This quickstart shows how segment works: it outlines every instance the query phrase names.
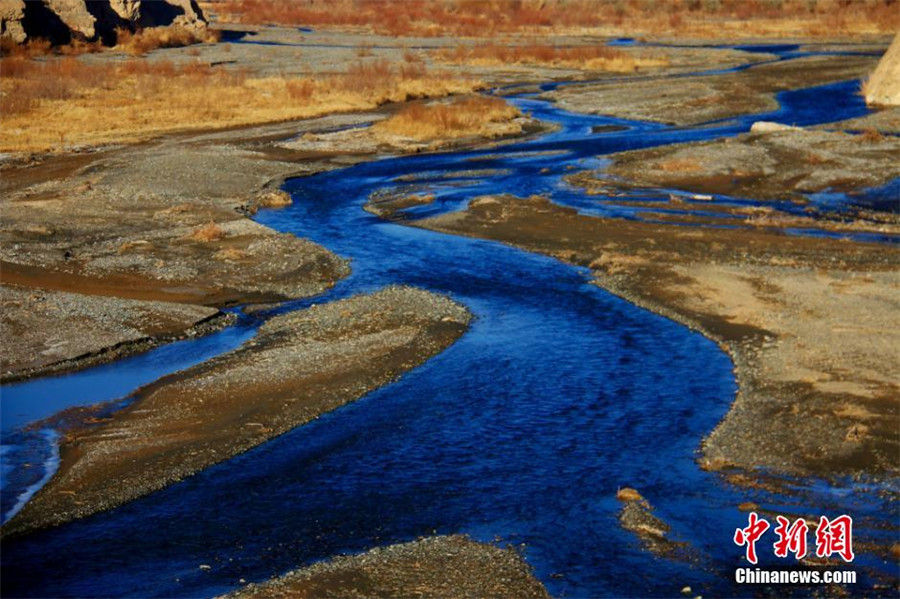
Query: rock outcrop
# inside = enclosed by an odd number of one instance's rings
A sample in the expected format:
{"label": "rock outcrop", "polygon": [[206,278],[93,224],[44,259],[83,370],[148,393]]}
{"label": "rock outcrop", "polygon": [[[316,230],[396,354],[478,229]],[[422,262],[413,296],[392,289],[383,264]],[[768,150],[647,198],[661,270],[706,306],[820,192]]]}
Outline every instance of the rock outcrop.
{"label": "rock outcrop", "polygon": [[0,37],[11,40],[17,44],[25,42],[27,37],[23,24],[25,7],[24,0],[0,0]]}
{"label": "rock outcrop", "polygon": [[898,32],[889,48],[866,83],[864,90],[866,103],[870,105],[889,106],[900,106],[900,32]]}
{"label": "rock outcrop", "polygon": [[40,38],[49,40],[52,44],[66,44],[74,40],[97,41],[110,45],[115,43],[116,30],[122,28],[132,31],[144,28],[176,25],[199,31],[207,26],[206,20],[195,0],[29,0],[0,0],[0,37],[15,43],[23,43],[31,39]]}

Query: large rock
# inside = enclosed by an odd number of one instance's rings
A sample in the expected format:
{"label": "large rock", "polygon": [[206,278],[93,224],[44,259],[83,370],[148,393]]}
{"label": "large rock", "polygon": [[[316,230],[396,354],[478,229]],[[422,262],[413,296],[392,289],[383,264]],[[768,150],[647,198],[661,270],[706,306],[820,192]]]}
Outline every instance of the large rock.
{"label": "large rock", "polygon": [[73,37],[85,39],[94,39],[96,34],[95,25],[97,20],[91,13],[85,0],[43,0],[48,7],[67,27]]}
{"label": "large rock", "polygon": [[900,34],[899,32],[865,85],[865,95],[866,103],[871,105],[892,106],[900,106]]}
{"label": "large rock", "polygon": [[140,14],[136,24],[140,27],[149,27],[175,25],[195,29],[200,29],[206,27],[206,22],[202,12],[195,0],[169,0],[161,1],[143,0],[133,0],[140,5],[138,9]]}
{"label": "large rock", "polygon": [[115,43],[116,29],[124,28],[132,31],[143,28],[175,25],[197,30],[206,28],[206,20],[195,0],[28,0],[0,0],[0,36],[18,44],[34,38],[48,39],[55,44],[65,44],[75,39],[94,41],[98,40],[106,44]]}
{"label": "large rock", "polygon": [[109,0],[109,6],[111,10],[124,20],[132,22],[137,22],[140,16],[140,0]]}
{"label": "large rock", "polygon": [[22,43],[26,41],[26,33],[23,25],[25,6],[24,0],[0,0],[0,37],[11,40],[15,43]]}

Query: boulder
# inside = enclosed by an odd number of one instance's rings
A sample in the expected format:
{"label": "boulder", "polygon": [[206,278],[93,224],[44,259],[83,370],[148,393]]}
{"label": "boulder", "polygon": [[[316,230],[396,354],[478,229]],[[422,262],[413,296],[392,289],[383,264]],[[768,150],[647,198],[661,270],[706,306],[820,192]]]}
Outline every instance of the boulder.
{"label": "boulder", "polygon": [[750,132],[756,134],[771,133],[783,131],[797,131],[802,130],[802,128],[768,121],[755,121],[751,127]]}
{"label": "boulder", "polygon": [[141,0],[109,0],[109,6],[111,10],[123,20],[131,22],[138,22],[140,15],[140,8]]}
{"label": "boulder", "polygon": [[86,0],[43,0],[47,7],[66,25],[72,37],[88,40],[94,39],[96,34],[95,25],[96,19],[88,9]]}
{"label": "boulder", "polygon": [[181,26],[196,31],[205,29],[207,22],[196,0],[0,0],[0,37],[16,43],[22,43],[35,38],[49,39],[53,44],[66,44],[75,39],[101,42],[110,46],[116,42],[116,29],[123,28],[133,31],[149,27]]}
{"label": "boulder", "polygon": [[25,7],[24,0],[0,0],[0,37],[11,40],[15,43],[19,44],[25,42],[27,37],[23,24]]}
{"label": "boulder", "polygon": [[140,27],[151,27],[175,25],[197,30],[205,28],[207,24],[204,15],[195,0],[143,0],[145,1],[135,0],[141,4],[139,8],[140,16],[136,23]]}
{"label": "boulder", "polygon": [[864,85],[864,92],[866,103],[870,105],[889,106],[900,106],[900,32],[898,32],[889,48],[877,65],[875,70]]}

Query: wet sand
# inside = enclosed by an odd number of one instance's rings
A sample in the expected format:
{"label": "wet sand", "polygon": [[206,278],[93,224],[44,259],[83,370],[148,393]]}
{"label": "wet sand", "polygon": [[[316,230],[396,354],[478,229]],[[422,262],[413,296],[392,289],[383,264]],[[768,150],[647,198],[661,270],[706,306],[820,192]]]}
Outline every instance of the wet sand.
{"label": "wet sand", "polygon": [[471,317],[465,308],[444,297],[416,289],[392,287],[370,295],[363,295],[274,317],[262,325],[257,335],[238,349],[144,387],[131,404],[105,417],[84,419],[64,430],[59,471],[3,529],[5,537],[55,525],[115,507],[166,486],[201,470],[250,449],[355,399],[393,380],[449,346],[464,332]]}

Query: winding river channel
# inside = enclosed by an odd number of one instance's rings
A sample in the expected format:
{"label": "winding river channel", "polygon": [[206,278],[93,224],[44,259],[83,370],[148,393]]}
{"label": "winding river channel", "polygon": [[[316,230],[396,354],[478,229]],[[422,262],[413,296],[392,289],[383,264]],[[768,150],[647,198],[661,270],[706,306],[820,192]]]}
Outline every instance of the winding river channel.
{"label": "winding river channel", "polygon": [[[859,537],[877,538],[894,513],[874,486],[798,479],[790,496],[727,486],[717,474],[701,471],[695,460],[699,442],[727,412],[736,390],[731,361],[711,340],[610,294],[591,283],[590,272],[497,243],[442,234],[382,221],[362,209],[370,194],[403,186],[426,187],[437,199],[408,213],[412,219],[461,209],[473,197],[487,193],[541,194],[586,213],[639,219],[624,201],[611,206],[566,185],[561,178],[572,170],[603,166],[599,156],[622,150],[736,135],[760,119],[807,126],[866,114],[856,80],[779,94],[777,112],[687,128],[568,113],[527,93],[508,96],[521,109],[558,128],[535,139],[486,149],[383,159],[287,182],[295,204],[256,215],[262,224],[312,240],[351,260],[352,274],[324,296],[285,304],[270,312],[244,316],[228,330],[74,374],[3,387],[4,511],[8,516],[49,472],[21,467],[26,458],[53,468],[52,433],[23,431],[23,426],[67,407],[126,397],[138,386],[240,345],[268,315],[396,284],[412,285],[452,296],[477,315],[469,331],[453,346],[396,382],[266,444],[154,494],[112,511],[3,543],[2,584],[4,596],[212,596],[342,552],[356,552],[425,535],[460,532],[518,546],[550,592],[557,596],[672,596],[686,584],[708,596],[748,594],[731,583],[741,550],[732,543],[733,530],[747,521],[736,506],[745,500],[785,512],[853,513]],[[672,527],[672,537],[693,547],[691,560],[657,559],[618,524],[617,487],[637,487]],[[886,566],[861,552],[856,567],[863,578]],[[780,47],[781,59],[803,55],[794,47]],[[592,132],[602,125],[617,125],[604,133]]]}

